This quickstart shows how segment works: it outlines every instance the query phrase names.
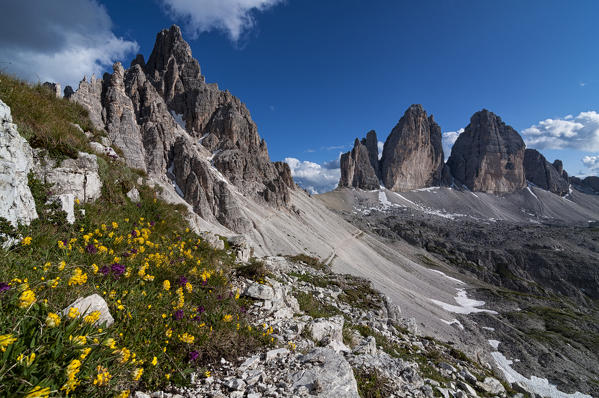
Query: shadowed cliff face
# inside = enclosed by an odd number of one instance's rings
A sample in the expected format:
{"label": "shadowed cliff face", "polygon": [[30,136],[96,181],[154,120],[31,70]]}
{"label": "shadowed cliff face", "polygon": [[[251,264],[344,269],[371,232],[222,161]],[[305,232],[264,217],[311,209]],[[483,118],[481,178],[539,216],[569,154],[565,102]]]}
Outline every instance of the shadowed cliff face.
{"label": "shadowed cliff face", "polygon": [[561,161],[557,160],[553,163],[559,167],[557,168],[546,160],[544,156],[536,150],[532,149],[525,149],[524,166],[526,180],[542,188],[559,195],[564,195],[568,193],[569,189],[569,183],[567,177],[563,178],[563,167],[561,167]]}
{"label": "shadowed cliff face", "polygon": [[275,207],[289,205],[289,189],[295,188],[288,165],[271,163],[265,141],[261,138],[248,110],[242,102],[227,91],[220,91],[217,85],[206,83],[197,60],[193,59],[190,47],[183,39],[179,27],[173,26],[158,33],[155,46],[146,64],[139,54],[126,71],[118,62],[112,75],[106,74],[102,80],[82,81],[78,90],[69,97],[88,108],[96,127],[105,129],[111,142],[122,150],[127,165],[146,171],[152,176],[175,184],[178,192],[203,218],[218,222],[237,232],[242,232],[251,227],[251,222],[246,218],[231,194],[233,189],[257,201]]}
{"label": "shadowed cliff face", "polygon": [[462,134],[460,134],[453,147],[451,155],[447,163],[454,178],[471,190],[492,193],[502,193],[513,192],[526,186],[523,163],[524,159],[525,144],[519,134],[511,127],[507,125],[496,115],[486,110],[482,110],[473,115],[470,123]]}

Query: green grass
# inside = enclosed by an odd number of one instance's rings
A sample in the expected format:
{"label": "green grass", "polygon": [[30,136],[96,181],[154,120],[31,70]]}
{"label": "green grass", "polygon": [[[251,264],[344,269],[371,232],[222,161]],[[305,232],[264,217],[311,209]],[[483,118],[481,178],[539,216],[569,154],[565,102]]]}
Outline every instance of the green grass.
{"label": "green grass", "polygon": [[90,152],[88,141],[84,134],[75,127],[73,123],[80,125],[86,131],[90,131],[96,134],[102,133],[95,131],[89,119],[87,110],[80,105],[65,99],[59,99],[48,89],[39,84],[33,86],[16,78],[0,73],[0,99],[11,108],[14,123],[18,124],[18,132],[35,148],[45,148],[53,158],[62,159],[69,157],[76,158],[78,150]]}
{"label": "green grass", "polygon": [[303,254],[292,256],[284,256],[290,261],[298,263],[302,263],[308,266],[317,270],[325,271],[330,269],[330,267],[319,259],[320,258],[310,256]]}
{"label": "green grass", "polygon": [[384,398],[390,396],[393,392],[392,388],[389,385],[390,381],[379,373],[376,369],[369,369],[367,370],[359,368],[354,368],[353,371],[357,384],[359,394],[361,398]]}
{"label": "green grass", "polygon": [[315,298],[312,294],[300,291],[296,293],[296,297],[300,306],[300,310],[304,312],[308,315],[314,318],[325,318],[337,315],[342,315],[341,311],[335,307],[327,304],[322,303]]}

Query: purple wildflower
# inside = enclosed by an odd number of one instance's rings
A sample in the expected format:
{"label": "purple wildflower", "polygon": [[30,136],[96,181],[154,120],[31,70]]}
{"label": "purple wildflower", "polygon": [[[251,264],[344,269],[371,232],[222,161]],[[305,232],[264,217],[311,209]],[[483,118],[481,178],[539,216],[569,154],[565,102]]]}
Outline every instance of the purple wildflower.
{"label": "purple wildflower", "polygon": [[195,351],[190,351],[188,354],[189,361],[192,362],[197,360],[199,356],[199,352]]}
{"label": "purple wildflower", "polygon": [[137,203],[137,207],[140,208],[141,208],[141,204],[139,203]]}
{"label": "purple wildflower", "polygon": [[155,224],[155,222],[153,221],[152,222],[151,220],[150,225],[152,228]]}
{"label": "purple wildflower", "polygon": [[137,237],[137,232],[134,230],[131,231],[131,236],[133,237]]}
{"label": "purple wildflower", "polygon": [[110,272],[110,267],[107,265],[103,266],[100,270],[100,274],[101,273],[104,275],[108,275]]}
{"label": "purple wildflower", "polygon": [[184,315],[184,311],[180,309],[174,313],[174,316],[175,320],[179,320],[183,319]]}
{"label": "purple wildflower", "polygon": [[137,249],[133,248],[131,250],[130,248],[130,252],[133,254],[137,254],[138,253]]}
{"label": "purple wildflower", "polygon": [[196,311],[201,314],[205,312],[205,309],[203,305],[202,305],[198,307],[197,307]]}
{"label": "purple wildflower", "polygon": [[10,290],[10,286],[6,283],[2,282],[0,282],[0,293],[2,293],[2,292]]}
{"label": "purple wildflower", "polygon": [[121,276],[125,271],[125,267],[122,265],[118,263],[114,263],[113,265],[112,263],[111,269],[112,273],[117,277]]}
{"label": "purple wildflower", "polygon": [[198,323],[202,322],[201,321],[201,317],[200,315],[196,315],[195,317],[194,315],[193,321],[197,322]]}
{"label": "purple wildflower", "polygon": [[180,276],[179,281],[180,282],[178,282],[181,287],[183,287],[188,283],[188,279],[184,276]]}
{"label": "purple wildflower", "polygon": [[94,254],[97,253],[97,249],[94,244],[90,244],[85,247],[86,252],[90,254]]}

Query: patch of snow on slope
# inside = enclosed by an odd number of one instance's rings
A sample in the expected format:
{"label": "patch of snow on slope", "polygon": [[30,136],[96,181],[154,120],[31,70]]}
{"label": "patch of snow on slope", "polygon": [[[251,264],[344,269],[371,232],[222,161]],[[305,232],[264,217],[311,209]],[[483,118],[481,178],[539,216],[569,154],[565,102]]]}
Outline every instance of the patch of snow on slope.
{"label": "patch of snow on slope", "polygon": [[519,373],[511,367],[514,361],[507,359],[501,352],[496,351],[491,353],[497,365],[502,371],[507,381],[510,383],[520,382],[533,392],[544,397],[557,398],[591,398],[591,396],[577,392],[572,394],[568,394],[558,390],[556,386],[549,383],[547,379],[534,376],[527,378]]}
{"label": "patch of snow on slope", "polygon": [[495,328],[491,327],[487,327],[483,326],[482,329],[490,331],[495,331]]}
{"label": "patch of snow on slope", "polygon": [[388,199],[384,190],[380,190],[378,193],[379,202],[382,204],[383,208],[385,208],[389,207],[393,205]]}
{"label": "patch of snow on slope", "polygon": [[489,342],[489,343],[493,349],[497,350],[500,343],[501,342],[497,340],[493,340],[491,339],[487,341]]}
{"label": "patch of snow on slope", "polygon": [[171,110],[170,113],[174,119],[177,124],[184,129],[186,128],[184,119],[183,118],[183,114],[178,114]]}
{"label": "patch of snow on slope", "polygon": [[184,198],[184,194],[180,187],[178,185],[176,181],[176,178],[173,172],[174,170],[174,161],[172,161],[168,167],[167,172],[167,176],[171,182],[171,183],[175,189],[176,193],[182,198]]}
{"label": "patch of snow on slope", "polygon": [[456,324],[461,330],[464,330],[464,327],[459,320],[455,319],[451,320],[453,321],[447,321],[442,319],[440,320],[448,325]]}
{"label": "patch of snow on slope", "polygon": [[441,307],[445,310],[449,312],[457,313],[467,315],[465,314],[478,313],[485,312],[493,314],[497,314],[496,311],[481,308],[477,308],[483,306],[486,302],[468,298],[465,289],[459,288],[456,296],[454,299],[458,305],[449,304],[435,299],[430,299],[433,303]]}
{"label": "patch of snow on slope", "polygon": [[535,193],[531,190],[530,186],[527,186],[527,189],[530,194],[536,199],[539,200],[536,194],[533,194]]}
{"label": "patch of snow on slope", "polygon": [[411,191],[413,192],[432,192],[440,189],[440,187],[426,187],[425,188],[415,189]]}
{"label": "patch of snow on slope", "polygon": [[433,270],[431,269],[430,271],[440,274],[450,280],[459,284],[464,284],[464,282],[460,280],[449,276],[443,272],[438,270]]}

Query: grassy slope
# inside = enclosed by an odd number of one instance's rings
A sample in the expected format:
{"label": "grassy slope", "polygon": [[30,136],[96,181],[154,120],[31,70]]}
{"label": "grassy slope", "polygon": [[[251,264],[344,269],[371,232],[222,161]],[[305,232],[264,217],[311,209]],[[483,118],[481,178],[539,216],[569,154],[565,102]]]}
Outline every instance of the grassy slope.
{"label": "grassy slope", "polygon": [[[138,388],[157,388],[172,382],[183,385],[192,371],[222,357],[231,359],[271,340],[261,331],[251,329],[246,320],[243,301],[230,286],[229,277],[233,271],[234,257],[226,252],[213,250],[185,227],[185,209],[163,203],[150,188],[137,186],[141,193],[141,203],[132,203],[124,194],[136,184],[139,173],[105,157],[98,157],[100,173],[103,182],[102,197],[95,202],[76,205],[77,220],[72,226],[64,223],[64,214],[46,203],[50,188],[30,177],[30,183],[41,218],[12,232],[22,242],[8,251],[0,249],[0,350],[0,396],[64,396],[68,391],[71,396],[97,397],[123,395]],[[11,106],[14,122],[32,146],[45,148],[56,158],[73,157],[81,150],[89,150],[86,137],[71,123],[77,123],[87,130],[92,128],[84,108],[65,100],[55,98],[41,86],[32,86],[0,74],[0,99]],[[116,323],[109,327],[87,323],[80,317],[72,318],[61,314],[61,310],[78,298],[96,293],[107,301]],[[49,318],[49,313],[60,316],[59,326]]]}

